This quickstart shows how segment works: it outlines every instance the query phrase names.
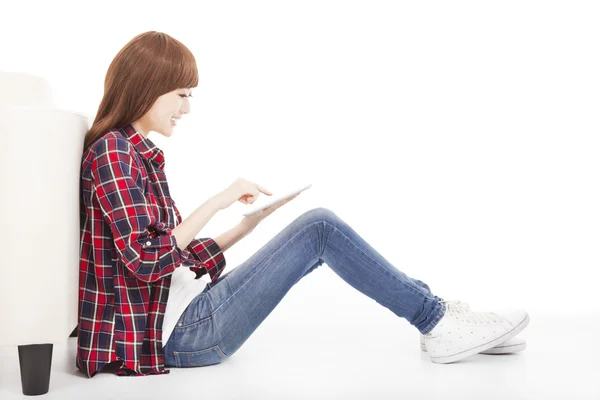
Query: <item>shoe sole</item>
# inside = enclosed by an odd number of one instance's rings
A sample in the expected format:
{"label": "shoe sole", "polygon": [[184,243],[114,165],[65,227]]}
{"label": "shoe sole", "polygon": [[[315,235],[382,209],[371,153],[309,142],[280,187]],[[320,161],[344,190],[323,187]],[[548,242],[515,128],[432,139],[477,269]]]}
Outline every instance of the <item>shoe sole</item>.
{"label": "shoe sole", "polygon": [[504,354],[515,353],[523,350],[526,348],[526,344],[524,342],[523,344],[519,344],[503,346],[496,346],[487,350],[481,352],[480,354]]}
{"label": "shoe sole", "polygon": [[433,356],[429,355],[432,362],[437,363],[450,363],[487,350],[497,345],[510,339],[515,336],[525,328],[528,324],[530,319],[528,314],[526,314],[525,318],[520,322],[511,330],[507,332],[503,335],[491,341],[449,356]]}
{"label": "shoe sole", "polygon": [[[495,346],[487,350],[480,352],[480,354],[506,354],[520,352],[526,348],[526,343],[521,343],[523,344],[519,344],[500,346],[502,345]],[[425,344],[421,344],[421,351],[427,352]]]}

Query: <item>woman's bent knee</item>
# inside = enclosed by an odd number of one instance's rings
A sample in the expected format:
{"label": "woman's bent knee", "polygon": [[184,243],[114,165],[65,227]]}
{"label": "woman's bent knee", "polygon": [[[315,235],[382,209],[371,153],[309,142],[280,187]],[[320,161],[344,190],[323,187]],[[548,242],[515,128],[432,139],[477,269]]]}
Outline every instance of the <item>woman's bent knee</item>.
{"label": "woman's bent knee", "polygon": [[307,224],[324,221],[329,222],[334,220],[338,220],[339,218],[333,211],[327,208],[321,207],[317,207],[303,213],[299,218],[302,218],[304,223]]}

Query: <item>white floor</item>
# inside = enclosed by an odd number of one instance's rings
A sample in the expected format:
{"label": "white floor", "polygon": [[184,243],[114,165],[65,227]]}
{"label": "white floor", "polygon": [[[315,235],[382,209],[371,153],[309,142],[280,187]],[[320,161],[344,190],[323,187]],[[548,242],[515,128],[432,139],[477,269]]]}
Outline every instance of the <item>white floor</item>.
{"label": "white floor", "polygon": [[[419,347],[419,332],[405,320],[397,317],[370,299],[351,295],[351,300],[340,306],[338,297],[325,301],[321,291],[319,307],[309,306],[301,290],[292,290],[235,355],[221,364],[205,367],[182,369],[172,368],[169,375],[142,377],[119,377],[103,372],[88,380],[74,365],[76,338],[70,338],[67,345],[55,345],[50,390],[44,397],[51,399],[177,399],[181,398],[228,399],[384,399],[400,398],[421,399],[600,399],[600,344],[600,316],[562,316],[530,312],[531,323],[519,336],[527,340],[527,350],[509,355],[476,355],[451,364],[433,364]],[[29,397],[22,395],[16,347],[0,347],[0,399],[7,400]]]}

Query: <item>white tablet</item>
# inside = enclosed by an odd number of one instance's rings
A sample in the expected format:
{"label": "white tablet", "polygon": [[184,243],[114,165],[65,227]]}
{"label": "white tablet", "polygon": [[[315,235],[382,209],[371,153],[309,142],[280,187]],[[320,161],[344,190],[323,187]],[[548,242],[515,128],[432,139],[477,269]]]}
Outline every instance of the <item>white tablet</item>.
{"label": "white tablet", "polygon": [[[281,194],[273,194],[272,196],[268,196],[262,193],[260,194],[256,203],[250,205],[246,205],[243,214],[245,216],[251,215],[280,201],[303,191],[311,187],[313,184],[307,184],[293,190],[285,192]],[[260,201],[261,198],[265,200]]]}

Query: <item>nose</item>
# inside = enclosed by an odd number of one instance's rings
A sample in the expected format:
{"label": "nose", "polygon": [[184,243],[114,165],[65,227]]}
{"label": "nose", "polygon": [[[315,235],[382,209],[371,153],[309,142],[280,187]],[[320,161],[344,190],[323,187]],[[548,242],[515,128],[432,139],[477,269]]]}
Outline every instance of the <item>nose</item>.
{"label": "nose", "polygon": [[181,114],[188,114],[190,111],[190,107],[189,100],[185,102],[184,103],[180,111]]}

